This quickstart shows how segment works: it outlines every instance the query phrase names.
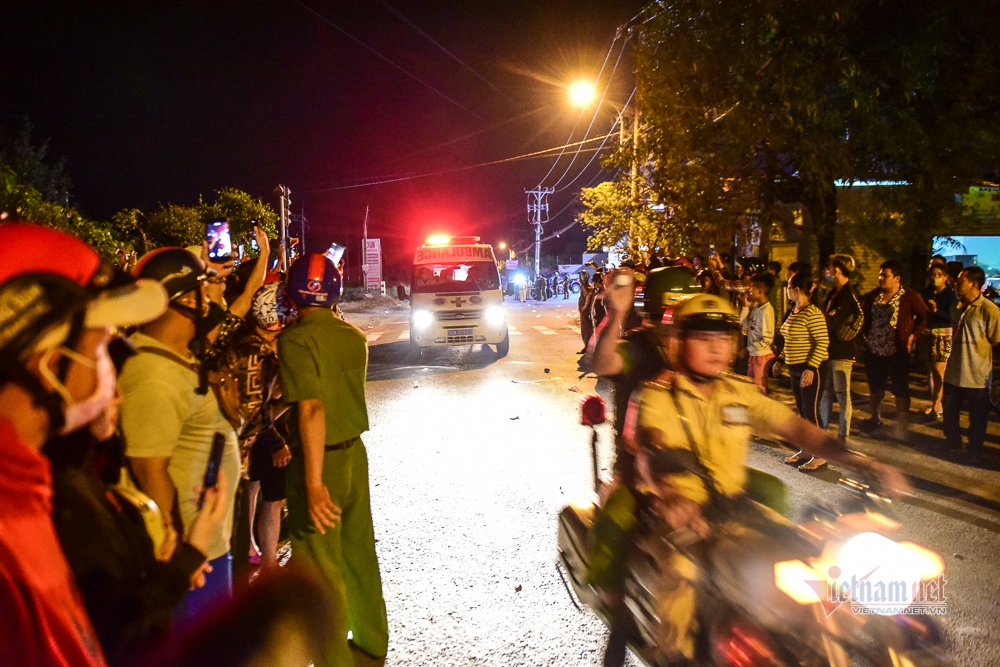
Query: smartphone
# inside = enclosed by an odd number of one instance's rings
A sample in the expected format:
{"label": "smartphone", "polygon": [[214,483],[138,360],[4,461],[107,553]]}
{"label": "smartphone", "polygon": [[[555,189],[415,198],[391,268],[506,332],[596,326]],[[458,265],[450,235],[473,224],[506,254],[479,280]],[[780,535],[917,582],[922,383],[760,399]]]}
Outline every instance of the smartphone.
{"label": "smartphone", "polygon": [[716,255],[715,245],[710,245],[709,250],[709,257],[715,257]]}
{"label": "smartphone", "polygon": [[212,260],[227,260],[231,257],[232,247],[229,224],[228,220],[213,220],[208,223],[206,233],[209,248],[208,257]]}
{"label": "smartphone", "polygon": [[201,509],[206,491],[216,486],[217,482],[226,440],[224,434],[220,432],[215,432],[207,467],[204,474],[201,493],[198,502],[198,509]]}
{"label": "smartphone", "polygon": [[255,251],[259,251],[259,248],[257,242],[255,238],[251,238],[250,243],[250,245],[251,249]]}

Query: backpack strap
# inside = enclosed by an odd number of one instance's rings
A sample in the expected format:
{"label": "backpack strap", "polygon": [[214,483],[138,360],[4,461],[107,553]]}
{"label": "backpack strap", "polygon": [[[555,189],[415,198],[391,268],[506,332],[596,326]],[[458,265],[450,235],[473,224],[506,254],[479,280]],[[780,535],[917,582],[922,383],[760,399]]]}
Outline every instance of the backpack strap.
{"label": "backpack strap", "polygon": [[142,346],[136,348],[136,352],[146,352],[163,357],[175,362],[196,373],[199,369],[198,364],[191,362],[185,360],[178,355],[168,350],[159,347],[151,346]]}

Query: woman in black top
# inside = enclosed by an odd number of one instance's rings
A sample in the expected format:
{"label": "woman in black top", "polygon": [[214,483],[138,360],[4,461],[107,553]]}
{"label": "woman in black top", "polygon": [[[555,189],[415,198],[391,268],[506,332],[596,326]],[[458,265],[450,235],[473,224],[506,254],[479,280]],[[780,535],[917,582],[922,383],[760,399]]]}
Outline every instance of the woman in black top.
{"label": "woman in black top", "polygon": [[120,394],[93,423],[71,434],[48,441],[42,451],[50,459],[53,473],[53,521],[65,555],[109,665],[135,664],[167,637],[174,608],[192,586],[202,585],[208,545],[221,526],[226,514],[226,481],[220,473],[220,484],[206,492],[202,510],[184,542],[169,534],[157,552],[139,509],[114,488],[124,452],[115,436]]}

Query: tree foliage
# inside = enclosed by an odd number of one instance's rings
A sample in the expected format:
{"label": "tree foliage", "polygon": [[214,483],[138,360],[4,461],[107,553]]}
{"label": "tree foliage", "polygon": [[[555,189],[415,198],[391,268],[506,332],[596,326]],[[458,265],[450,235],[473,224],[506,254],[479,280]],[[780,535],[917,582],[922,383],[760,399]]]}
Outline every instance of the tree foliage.
{"label": "tree foliage", "polygon": [[[962,182],[995,173],[998,150],[998,57],[990,27],[995,23],[982,3],[902,2],[898,0],[818,0],[808,3],[757,0],[741,3],[718,0],[665,0],[648,5],[635,33],[638,98],[644,127],[638,154],[649,157],[649,198],[671,211],[664,225],[700,229],[727,239],[754,218],[765,234],[784,203],[801,202],[824,255],[832,251],[836,218],[836,179],[893,178],[911,183],[898,198],[907,225],[916,220],[925,230],[955,212],[954,197]],[[626,148],[614,160],[619,166],[631,159]]]}

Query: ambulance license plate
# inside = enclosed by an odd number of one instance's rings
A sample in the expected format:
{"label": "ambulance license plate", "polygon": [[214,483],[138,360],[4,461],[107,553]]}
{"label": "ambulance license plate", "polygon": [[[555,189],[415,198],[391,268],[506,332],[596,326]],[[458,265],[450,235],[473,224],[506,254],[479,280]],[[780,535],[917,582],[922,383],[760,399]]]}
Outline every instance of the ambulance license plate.
{"label": "ambulance license plate", "polygon": [[473,329],[469,328],[464,329],[452,329],[448,330],[448,337],[467,337],[473,335]]}

